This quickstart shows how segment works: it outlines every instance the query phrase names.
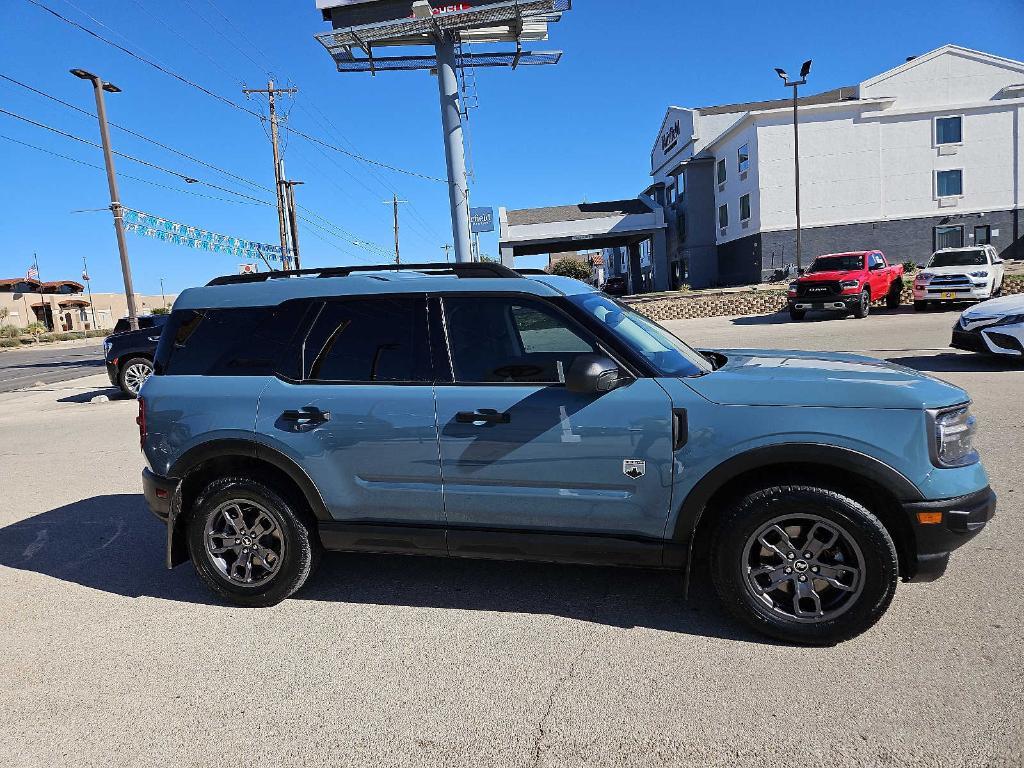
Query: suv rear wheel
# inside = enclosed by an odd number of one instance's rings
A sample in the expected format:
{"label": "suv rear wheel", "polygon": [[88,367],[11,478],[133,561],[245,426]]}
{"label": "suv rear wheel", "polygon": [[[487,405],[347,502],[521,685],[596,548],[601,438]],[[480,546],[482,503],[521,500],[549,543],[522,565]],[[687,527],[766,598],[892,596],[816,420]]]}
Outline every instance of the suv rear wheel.
{"label": "suv rear wheel", "polygon": [[319,560],[320,544],[300,507],[269,486],[246,477],[231,477],[214,481],[201,493],[195,504],[188,531],[188,543],[192,561],[200,578],[215,594],[227,601],[241,606],[262,607],[275,605],[296,592],[304,585]]}
{"label": "suv rear wheel", "polygon": [[814,486],[786,486],[761,489],[744,496],[727,511],[717,529],[712,550],[714,584],[721,600],[728,611],[759,631],[785,641],[811,645],[831,645],[863,633],[879,619],[892,600],[898,578],[897,554],[893,541],[880,521],[859,503],[839,493]]}
{"label": "suv rear wheel", "polygon": [[153,364],[148,358],[136,357],[130,359],[122,365],[119,375],[119,384],[122,391],[130,397],[137,398],[142,386],[153,372]]}

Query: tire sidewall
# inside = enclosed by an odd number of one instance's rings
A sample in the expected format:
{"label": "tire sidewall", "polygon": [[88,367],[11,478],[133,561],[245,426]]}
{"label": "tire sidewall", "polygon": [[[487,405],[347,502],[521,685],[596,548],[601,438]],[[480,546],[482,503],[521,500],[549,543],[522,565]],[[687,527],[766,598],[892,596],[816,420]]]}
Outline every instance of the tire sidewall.
{"label": "tire sidewall", "polygon": [[[298,590],[306,581],[316,562],[319,550],[309,527],[294,504],[271,487],[249,478],[240,477],[222,479],[210,484],[197,498],[188,522],[187,538],[190,556],[199,577],[215,594],[228,601],[242,606],[263,607],[277,604]],[[206,550],[205,533],[207,520],[222,503],[238,499],[256,502],[272,516],[282,531],[285,545],[282,566],[269,581],[256,586],[246,586],[232,582],[211,563]]]}
{"label": "tire sidewall", "polygon": [[[862,633],[878,620],[891,602],[898,579],[898,566],[895,545],[881,522],[860,504],[840,494],[820,488],[794,486],[751,493],[729,512],[719,528],[714,547],[713,574],[716,588],[727,607],[757,629],[777,638],[801,644],[830,645]],[[787,620],[755,597],[747,585],[744,569],[746,544],[751,535],[771,519],[788,514],[796,515],[813,513],[843,528],[857,544],[864,558],[863,587],[854,604],[834,619],[814,624]]]}

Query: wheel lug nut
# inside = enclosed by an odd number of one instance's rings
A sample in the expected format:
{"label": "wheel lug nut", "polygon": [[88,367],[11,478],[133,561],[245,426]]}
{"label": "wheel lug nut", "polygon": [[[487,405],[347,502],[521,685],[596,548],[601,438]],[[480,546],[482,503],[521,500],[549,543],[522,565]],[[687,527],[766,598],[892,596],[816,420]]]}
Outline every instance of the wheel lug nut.
{"label": "wheel lug nut", "polygon": [[791,552],[787,555],[788,559],[792,560],[795,559],[795,554]]}
{"label": "wheel lug nut", "polygon": [[819,570],[818,566],[813,566],[811,570],[813,571],[811,572],[818,573],[819,571]]}
{"label": "wheel lug nut", "polygon": [[807,579],[806,575],[800,575],[798,578],[800,582],[805,582],[808,580]]}
{"label": "wheel lug nut", "polygon": [[241,540],[239,539],[235,539],[235,543],[236,545],[241,543]]}
{"label": "wheel lug nut", "polygon": [[791,574],[793,571],[793,569],[789,567],[785,568],[785,573],[787,574]]}

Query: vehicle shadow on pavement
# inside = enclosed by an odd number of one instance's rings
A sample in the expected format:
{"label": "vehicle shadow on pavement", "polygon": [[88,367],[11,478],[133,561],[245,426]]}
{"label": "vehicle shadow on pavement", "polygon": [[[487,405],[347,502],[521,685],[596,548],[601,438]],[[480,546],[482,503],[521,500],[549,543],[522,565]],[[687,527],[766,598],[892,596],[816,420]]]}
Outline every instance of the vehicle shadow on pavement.
{"label": "vehicle shadow on pavement", "polygon": [[5,367],[11,369],[29,369],[42,368],[51,369],[73,367],[80,368],[95,367],[104,367],[106,362],[102,359],[78,358],[73,360],[53,361],[48,361],[36,363],[13,364]]}
{"label": "vehicle shadow on pavement", "polygon": [[0,566],[35,572],[102,591],[129,597],[149,596],[194,603],[212,604],[217,602],[196,579],[190,568],[181,567],[170,572],[163,566],[166,539],[164,526],[152,517],[141,494],[118,494],[92,497],[39,514],[0,529]]}
{"label": "vehicle shadow on pavement", "polygon": [[90,403],[95,396],[106,395],[110,400],[126,400],[131,398],[116,387],[105,387],[85,392],[81,392],[56,399],[60,403]]}
{"label": "vehicle shadow on pavement", "polygon": [[918,371],[931,373],[954,372],[970,373],[975,372],[997,372],[1017,370],[1024,370],[1020,362],[1012,358],[1001,358],[979,354],[942,353],[944,354],[900,357],[886,357],[888,362],[908,367]]}
{"label": "vehicle shadow on pavement", "polygon": [[[845,320],[857,320],[851,315],[839,315],[835,313],[819,311],[810,311],[803,320],[798,322],[791,319],[788,311],[782,310],[770,314],[741,316],[732,318],[730,322],[734,325],[741,326],[779,325],[787,324],[798,325],[805,325],[824,322],[837,322]],[[867,319],[874,317],[914,314],[914,310],[906,305],[895,309],[880,308],[872,307],[871,313]]]}
{"label": "vehicle shadow on pavement", "polygon": [[[710,581],[702,576],[706,569],[698,565],[688,600],[684,598],[681,572],[552,564],[366,554],[327,553],[310,581],[294,599],[330,602],[549,615],[625,628],[642,627],[678,633],[762,643],[772,642],[725,616],[712,594]],[[199,581],[189,563],[168,571],[164,565],[165,527],[152,517],[141,494],[116,494],[87,498],[0,528],[0,565],[127,597],[148,597],[208,605],[221,605]]]}

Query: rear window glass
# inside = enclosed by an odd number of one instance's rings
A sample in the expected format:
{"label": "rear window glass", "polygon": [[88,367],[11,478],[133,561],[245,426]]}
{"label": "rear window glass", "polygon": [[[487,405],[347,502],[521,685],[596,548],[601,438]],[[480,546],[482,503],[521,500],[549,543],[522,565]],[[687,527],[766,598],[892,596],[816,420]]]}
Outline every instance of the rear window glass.
{"label": "rear window glass", "polygon": [[307,302],[289,302],[278,307],[184,310],[175,311],[163,333],[157,350],[155,367],[158,374],[224,376],[264,376],[278,373],[290,377],[297,377],[299,365],[299,350],[295,335],[302,318],[308,309]]}

